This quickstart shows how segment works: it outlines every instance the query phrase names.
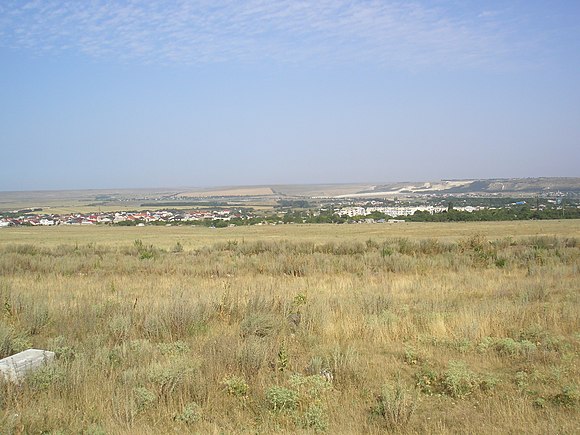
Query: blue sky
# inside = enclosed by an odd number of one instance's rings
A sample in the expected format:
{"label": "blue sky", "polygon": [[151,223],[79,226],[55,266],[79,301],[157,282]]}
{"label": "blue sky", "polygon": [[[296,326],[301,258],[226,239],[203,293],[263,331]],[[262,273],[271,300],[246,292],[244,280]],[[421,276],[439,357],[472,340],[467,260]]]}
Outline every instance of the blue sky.
{"label": "blue sky", "polygon": [[0,11],[0,190],[205,186],[400,181],[464,178],[580,176],[580,1],[326,1],[133,0],[111,1],[1,0]]}

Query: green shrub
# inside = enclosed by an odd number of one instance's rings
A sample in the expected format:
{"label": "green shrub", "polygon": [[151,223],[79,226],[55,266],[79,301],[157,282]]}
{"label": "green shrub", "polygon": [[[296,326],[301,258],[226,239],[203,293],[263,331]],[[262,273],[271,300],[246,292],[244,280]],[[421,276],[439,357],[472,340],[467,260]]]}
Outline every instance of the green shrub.
{"label": "green shrub", "polygon": [[523,303],[543,302],[547,301],[549,297],[549,293],[546,288],[545,284],[537,284],[531,286],[529,288],[522,292],[521,298]]}
{"label": "green shrub", "polygon": [[194,374],[196,371],[196,366],[192,365],[190,361],[184,359],[182,360],[171,361],[170,363],[156,363],[150,366],[147,372],[148,380],[157,387],[159,395],[166,397],[172,394],[177,389],[192,379]]}
{"label": "green shrub", "polygon": [[472,342],[468,339],[462,338],[464,339],[457,339],[449,341],[448,344],[451,348],[462,354],[465,354],[469,352],[473,346]]}
{"label": "green shrub", "polygon": [[328,365],[324,358],[319,356],[313,356],[310,360],[307,368],[307,372],[310,374],[317,374],[321,373],[321,371],[328,368],[327,365]]}
{"label": "green shrub", "polygon": [[482,378],[479,383],[479,386],[482,391],[488,393],[493,391],[496,387],[498,385],[499,381],[496,377],[489,375],[487,375]]}
{"label": "green shrub", "polygon": [[381,250],[381,257],[384,258],[388,257],[392,255],[394,251],[393,251],[392,247],[388,246],[383,246]]}
{"label": "green shrub", "polygon": [[308,401],[321,398],[322,394],[328,391],[332,388],[332,385],[324,379],[324,377],[318,374],[307,376],[297,374],[295,375],[291,375],[288,382],[291,388],[299,393],[300,396],[305,398]]}
{"label": "green shrub", "polygon": [[529,374],[525,371],[519,371],[515,373],[514,381],[517,387],[521,390],[527,388],[528,384]]}
{"label": "green shrub", "polygon": [[266,399],[272,409],[276,411],[295,410],[298,406],[298,402],[299,396],[298,392],[284,387],[278,386],[273,386],[267,390],[266,395]]}
{"label": "green shrub", "polygon": [[138,239],[134,241],[134,246],[137,252],[138,258],[142,260],[151,259],[155,257],[158,253],[157,249],[152,245],[146,245],[140,240]]}
{"label": "green shrub", "polygon": [[554,404],[568,408],[572,408],[578,406],[580,403],[580,392],[577,386],[571,385],[563,387],[561,392],[551,397],[551,400]]}
{"label": "green shrub", "polygon": [[432,395],[441,392],[441,386],[439,376],[437,372],[432,368],[428,365],[424,364],[421,368],[419,372],[415,374],[416,385],[420,390],[422,392],[428,395]]}
{"label": "green shrub", "polygon": [[567,346],[560,338],[553,336],[551,332],[538,325],[532,325],[519,333],[519,341],[529,341],[537,347],[545,351],[551,351],[560,352]]}
{"label": "green shrub", "polygon": [[31,347],[31,343],[29,341],[27,337],[20,335],[16,334],[13,327],[5,323],[0,320],[0,358],[4,358],[27,349]]}
{"label": "green shrub", "polygon": [[294,308],[297,308],[306,304],[307,300],[307,298],[306,294],[302,293],[297,293],[293,299],[293,300],[292,304]]}
{"label": "green shrub", "polygon": [[200,405],[194,402],[192,402],[185,405],[181,413],[174,416],[175,421],[180,421],[188,425],[191,425],[201,420],[202,416],[202,409]]}
{"label": "green shrub", "polygon": [[183,251],[183,246],[179,241],[172,247],[171,252],[175,253],[179,253]]}
{"label": "green shrub", "polygon": [[141,412],[149,408],[157,401],[157,397],[155,393],[144,387],[138,387],[133,390],[133,395],[136,408],[137,412]]}
{"label": "green shrub", "polygon": [[32,390],[39,391],[44,391],[49,389],[53,385],[63,385],[66,379],[66,375],[62,367],[54,363],[43,366],[28,373],[26,377],[26,383]]}
{"label": "green shrub", "polygon": [[59,336],[49,341],[48,349],[54,352],[57,359],[64,361],[73,361],[76,357],[76,350],[72,347],[67,345],[65,337]]}
{"label": "green shrub", "polygon": [[301,419],[300,418],[301,426],[305,429],[311,429],[317,432],[321,432],[325,431],[328,427],[328,417],[326,412],[324,408],[321,404],[317,403],[313,403],[308,406]]}
{"label": "green shrub", "polygon": [[296,425],[305,429],[309,429],[318,432],[326,430],[328,426],[328,418],[326,413],[325,400],[325,394],[332,389],[331,383],[327,382],[324,377],[319,374],[306,376],[299,374],[289,376],[288,383],[289,388],[278,386],[271,387],[266,393],[266,399],[270,407],[276,411],[292,411],[292,417]]}
{"label": "green shrub", "polygon": [[441,381],[446,394],[456,398],[461,398],[471,394],[475,388],[480,384],[475,374],[469,370],[464,362],[458,361],[449,361],[449,368],[443,373]]}
{"label": "green shrub", "polygon": [[377,403],[371,408],[371,413],[375,416],[380,417],[386,427],[390,430],[397,430],[407,426],[416,409],[416,398],[399,384],[393,388],[385,384],[377,399]]}
{"label": "green shrub", "polygon": [[244,338],[252,335],[259,337],[265,337],[273,334],[277,329],[279,323],[275,316],[268,314],[256,313],[258,314],[248,314],[243,320],[240,325],[241,333]]}
{"label": "green shrub", "polygon": [[87,427],[82,430],[82,434],[85,435],[107,435],[107,433],[100,425],[96,424],[93,423]]}
{"label": "green shrub", "polygon": [[335,346],[327,359],[329,363],[327,368],[331,369],[336,378],[339,383],[344,383],[345,381],[349,381],[355,383],[359,381],[359,375],[361,370],[360,357],[359,352],[351,345],[345,347],[337,345]]}
{"label": "green shrub", "polygon": [[203,302],[197,302],[182,295],[171,296],[171,298],[163,308],[163,325],[162,329],[169,335],[171,340],[182,339],[189,337],[195,332],[202,331],[205,329],[213,314],[211,307],[207,304]]}
{"label": "green shrub", "polygon": [[249,390],[249,386],[246,381],[243,377],[234,375],[230,375],[225,377],[222,383],[225,387],[225,391],[229,394],[238,397],[245,397]]}
{"label": "green shrub", "polygon": [[365,294],[360,296],[360,302],[361,310],[364,314],[379,315],[388,310],[393,306],[393,299],[392,295],[388,294]]}
{"label": "green shrub", "polygon": [[539,397],[533,401],[533,405],[537,408],[543,409],[544,408],[545,408],[547,403],[545,398]]}
{"label": "green shrub", "polygon": [[485,337],[477,346],[478,352],[485,352],[490,349],[495,350],[499,355],[511,357],[522,356],[529,356],[537,350],[536,344],[526,339],[515,340],[512,338],[502,338],[496,339],[489,337]]}
{"label": "green shrub", "polygon": [[257,374],[266,364],[271,358],[272,348],[271,344],[261,338],[254,336],[246,338],[236,352],[236,360],[241,371],[247,374]]}
{"label": "green shrub", "polygon": [[492,348],[495,342],[495,340],[491,337],[484,337],[481,342],[478,343],[476,348],[478,352],[483,353],[487,352],[490,348]]}
{"label": "green shrub", "polygon": [[132,353],[137,356],[143,355],[150,355],[154,348],[153,344],[149,340],[145,339],[137,339],[129,341],[129,348]]}
{"label": "green shrub", "polygon": [[111,367],[113,367],[120,366],[123,361],[124,357],[123,350],[120,346],[117,346],[109,350],[106,354],[107,356],[107,360]]}
{"label": "green shrub", "polygon": [[188,344],[182,341],[174,341],[176,342],[164,343],[159,343],[157,346],[161,354],[166,355],[177,355],[189,352],[190,348],[189,348]]}
{"label": "green shrub", "polygon": [[39,334],[42,329],[49,323],[50,318],[48,308],[44,305],[40,305],[36,302],[33,306],[29,307],[28,313],[26,315],[23,320],[23,325],[29,335],[35,335]]}
{"label": "green shrub", "polygon": [[435,239],[423,239],[419,241],[419,245],[418,249],[421,254],[428,255],[435,255],[440,254],[445,251],[446,247],[440,244],[439,240]]}
{"label": "green shrub", "polygon": [[279,371],[284,371],[287,367],[289,362],[289,358],[288,353],[286,349],[286,346],[282,345],[279,350],[277,355],[277,359],[276,366]]}
{"label": "green shrub", "polygon": [[536,351],[536,345],[528,340],[515,341],[514,339],[510,338],[504,338],[495,341],[494,347],[498,354],[505,356],[527,356]]}
{"label": "green shrub", "polygon": [[422,361],[415,349],[411,347],[406,347],[404,351],[404,362],[410,365],[415,365]]}
{"label": "green shrub", "polygon": [[407,255],[413,255],[415,251],[415,247],[413,243],[407,239],[405,238],[401,238],[397,240],[398,250],[400,254]]}
{"label": "green shrub", "polygon": [[117,343],[123,342],[128,339],[132,324],[131,317],[125,314],[119,314],[112,318],[108,325],[109,333],[110,337]]}
{"label": "green shrub", "polygon": [[499,268],[505,268],[507,264],[507,260],[504,258],[497,258],[495,261],[495,266]]}

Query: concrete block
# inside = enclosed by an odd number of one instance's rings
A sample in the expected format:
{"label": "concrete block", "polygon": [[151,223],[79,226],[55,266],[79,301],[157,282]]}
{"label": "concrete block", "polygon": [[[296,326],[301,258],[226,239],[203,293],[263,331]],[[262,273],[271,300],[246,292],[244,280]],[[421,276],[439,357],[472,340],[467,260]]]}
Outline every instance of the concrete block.
{"label": "concrete block", "polygon": [[15,383],[19,383],[24,378],[28,372],[35,370],[53,361],[55,357],[54,352],[36,349],[29,349],[0,360],[0,376],[3,376],[6,381],[10,381]]}

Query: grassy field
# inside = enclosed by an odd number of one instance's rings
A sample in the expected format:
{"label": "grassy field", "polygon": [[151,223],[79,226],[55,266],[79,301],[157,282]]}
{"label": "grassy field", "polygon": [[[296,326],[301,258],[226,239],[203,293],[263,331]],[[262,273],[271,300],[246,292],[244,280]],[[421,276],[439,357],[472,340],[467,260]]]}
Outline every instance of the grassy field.
{"label": "grassy field", "polygon": [[0,384],[0,433],[15,433],[307,433],[580,433],[580,221],[544,221],[511,223],[257,226],[217,229],[182,227],[73,227],[0,229],[0,358],[30,347],[54,350],[58,357],[54,364],[32,374],[20,385]]}
{"label": "grassy field", "polygon": [[222,241],[252,242],[260,240],[277,241],[289,241],[322,243],[330,241],[354,241],[363,242],[369,239],[409,238],[415,240],[435,238],[441,241],[454,241],[477,234],[490,239],[510,237],[516,238],[539,236],[553,236],[580,237],[580,221],[575,220],[567,221],[548,220],[546,221],[531,221],[456,223],[408,223],[359,225],[287,225],[235,227],[218,229],[184,226],[156,227],[65,226],[57,227],[21,227],[0,229],[0,245],[16,243],[32,243],[38,246],[53,247],[63,244],[80,244],[95,243],[103,246],[118,247],[133,243],[136,238],[167,250],[178,241],[187,249],[195,249]]}

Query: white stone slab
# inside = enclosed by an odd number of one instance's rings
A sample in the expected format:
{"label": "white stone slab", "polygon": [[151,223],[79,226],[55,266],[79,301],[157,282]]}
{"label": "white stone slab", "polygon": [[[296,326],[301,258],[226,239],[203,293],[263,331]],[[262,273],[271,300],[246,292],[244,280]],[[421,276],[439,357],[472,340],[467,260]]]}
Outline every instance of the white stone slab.
{"label": "white stone slab", "polygon": [[0,360],[0,375],[3,376],[5,380],[17,383],[21,381],[29,371],[37,369],[45,365],[54,360],[55,354],[51,351],[35,349],[29,349]]}

